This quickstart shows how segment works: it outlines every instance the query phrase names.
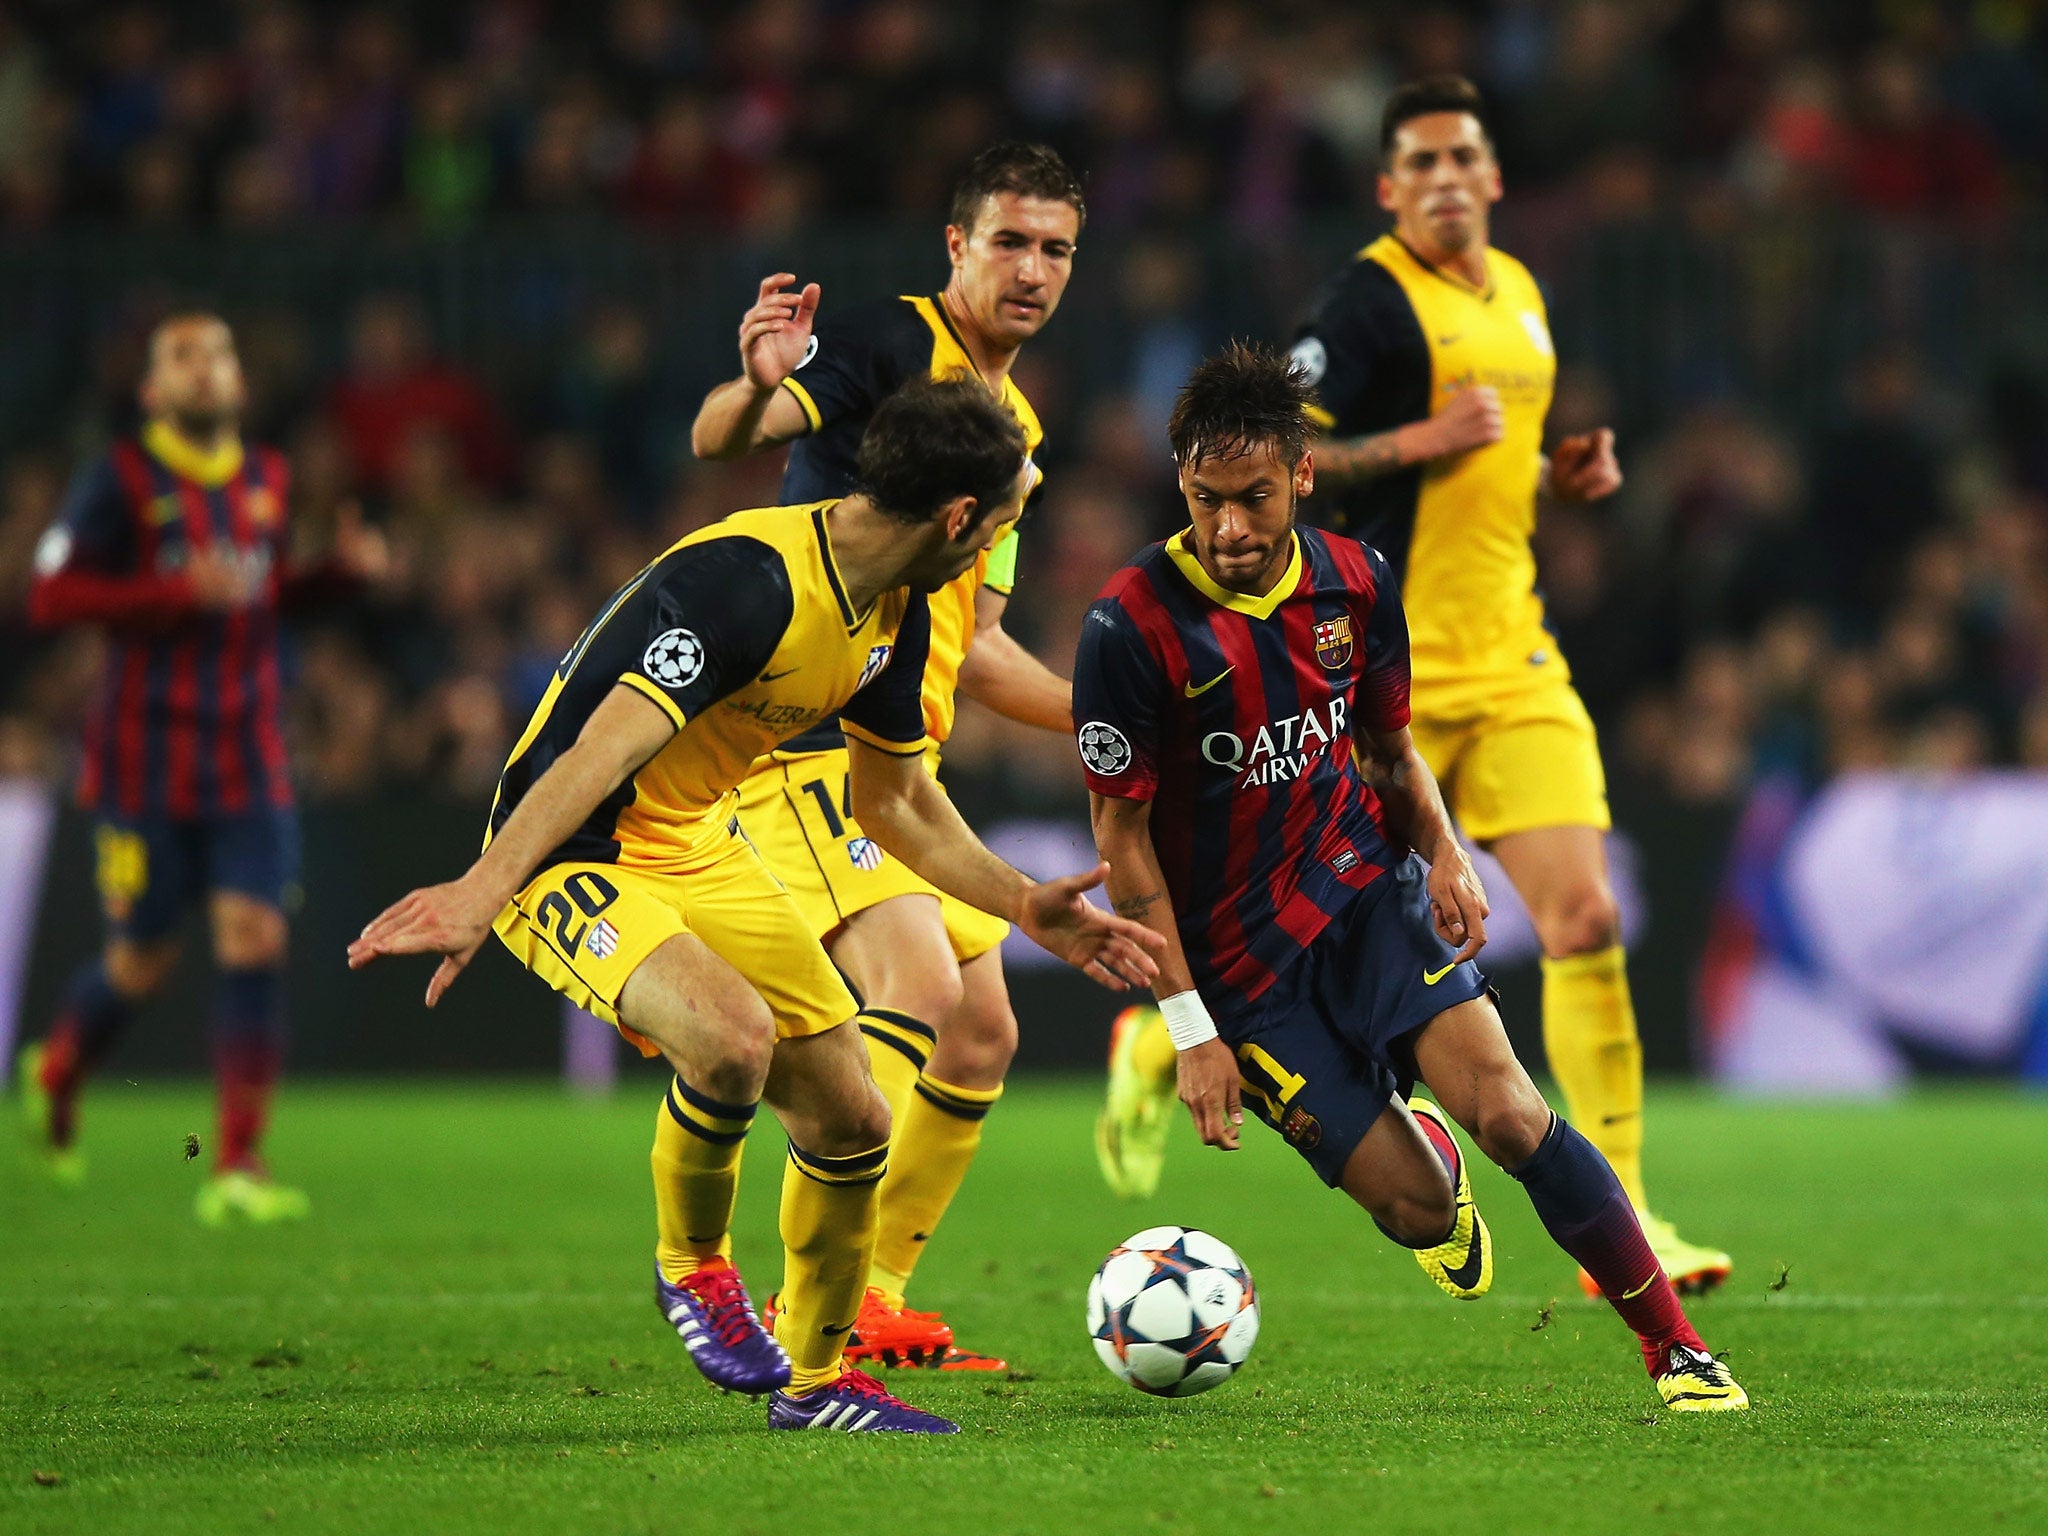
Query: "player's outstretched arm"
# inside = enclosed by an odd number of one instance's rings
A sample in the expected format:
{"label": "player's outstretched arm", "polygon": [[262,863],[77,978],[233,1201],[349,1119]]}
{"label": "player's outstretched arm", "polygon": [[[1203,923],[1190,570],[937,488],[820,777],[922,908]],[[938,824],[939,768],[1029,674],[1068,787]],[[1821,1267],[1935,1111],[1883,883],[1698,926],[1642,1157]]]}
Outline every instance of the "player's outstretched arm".
{"label": "player's outstretched arm", "polygon": [[1440,937],[1458,947],[1457,960],[1463,961],[1477,954],[1486,941],[1485,921],[1490,911],[1479,877],[1457,835],[1433,774],[1415,746],[1408,728],[1387,731],[1360,728],[1356,734],[1366,772],[1387,812],[1389,832],[1420,854],[1430,865],[1428,884],[1434,922]]}
{"label": "player's outstretched arm", "polygon": [[692,424],[692,450],[699,459],[730,460],[793,439],[809,431],[809,421],[801,405],[779,386],[805,360],[821,290],[815,282],[793,292],[794,274],[776,273],[762,281],[756,302],[742,317],[738,335],[743,374],[709,392]]}
{"label": "player's outstretched arm", "polygon": [[1176,916],[1150,832],[1151,802],[1091,793],[1091,822],[1097,847],[1109,870],[1108,889],[1117,913],[1152,929],[1164,944],[1153,989],[1177,1049],[1178,1092],[1205,1144],[1235,1151],[1243,1118],[1236,1057],[1218,1036],[1197,993],[1178,933]]}
{"label": "player's outstretched arm", "polygon": [[535,867],[574,832],[597,806],[666,744],[676,730],[669,716],[643,694],[619,684],[590,716],[574,745],[541,775],[471,869],[456,881],[415,890],[374,919],[348,948],[348,966],[357,970],[386,955],[437,953],[445,957],[429,983],[425,1003],[434,1007],[488,935],[493,920],[531,876]]}
{"label": "player's outstretched arm", "polygon": [[1072,730],[1072,684],[1055,674],[1007,633],[1000,622],[1008,600],[1003,594],[984,588],[976,596],[976,630],[960,667],[959,691],[1004,717],[1021,723],[1065,733]]}
{"label": "player's outstretched arm", "polygon": [[1042,882],[1033,881],[989,851],[969,828],[916,755],[899,755],[876,749],[848,735],[853,813],[865,831],[924,879],[957,899],[1013,922],[1043,947],[1115,992],[1150,983],[1159,970],[1152,953],[1161,947],[1158,937],[1142,925],[1102,911],[1086,901],[1084,893],[1104,880],[1104,869]]}
{"label": "player's outstretched arm", "polygon": [[1488,385],[1458,389],[1439,411],[1430,416],[1381,433],[1352,438],[1318,440],[1312,447],[1317,480],[1338,484],[1374,478],[1500,442],[1505,430],[1504,411],[1497,391]]}

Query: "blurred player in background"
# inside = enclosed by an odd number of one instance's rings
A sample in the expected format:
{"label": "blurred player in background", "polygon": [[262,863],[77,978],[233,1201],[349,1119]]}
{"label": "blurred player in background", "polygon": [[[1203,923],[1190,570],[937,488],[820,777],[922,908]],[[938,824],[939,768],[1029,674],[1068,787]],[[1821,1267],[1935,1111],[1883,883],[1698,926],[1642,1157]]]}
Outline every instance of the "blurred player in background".
{"label": "blurred player in background", "polygon": [[98,883],[109,931],[103,954],[79,971],[45,1040],[24,1050],[20,1075],[32,1138],[50,1174],[67,1183],[84,1176],[76,1122],[79,1091],[138,1009],[160,990],[180,958],[182,925],[193,907],[205,903],[218,975],[213,1024],[219,1107],[212,1176],[198,1194],[197,1215],[210,1225],[303,1218],[307,1195],[270,1179],[260,1151],[282,1055],[287,912],[298,875],[298,836],[281,722],[279,612],[320,589],[378,577],[387,563],[381,537],[345,515],[328,562],[299,573],[288,569],[288,468],[281,453],[241,441],[244,383],[230,327],[211,313],[180,313],[161,322],[150,339],[139,436],[120,440],[76,480],[60,517],[40,544],[29,612],[37,625],[100,624],[110,640],[100,697],[91,712],[77,795],[94,817]]}
{"label": "blurred player in background", "polygon": [[[1681,1412],[1745,1409],[1747,1396],[1695,1333],[1612,1168],[1593,1145],[1549,1109],[1514,1056],[1473,956],[1484,942],[1485,897],[1409,727],[1409,634],[1390,562],[1352,537],[1296,527],[1296,505],[1314,486],[1302,376],[1277,352],[1238,346],[1195,369],[1169,427],[1192,527],[1144,551],[1113,577],[1083,622],[1075,675],[1078,741],[1115,908],[1165,938],[1155,990],[1176,1056],[1177,1087],[1207,1145],[1236,1148],[1242,1096],[1331,1185],[1351,1196],[1452,1297],[1475,1298],[1491,1287],[1493,1247],[1443,1110],[1521,1184],[1551,1237],[1580,1263],[1635,1334],[1664,1404]],[[1419,1078],[1444,1106],[1402,1097]]]}
{"label": "blurred player in background", "polygon": [[[1502,188],[1477,89],[1459,77],[1434,77],[1401,88],[1383,113],[1380,201],[1397,223],[1325,288],[1293,351],[1315,392],[1317,496],[1309,512],[1380,550],[1397,574],[1413,632],[1415,741],[1441,782],[1462,831],[1495,854],[1528,907],[1542,948],[1544,1046],[1572,1119],[1614,1165],[1666,1270],[1684,1291],[1709,1290],[1731,1272],[1728,1254],[1689,1242],[1650,1212],[1642,1176],[1642,1058],[1603,841],[1611,822],[1595,729],[1546,624],[1530,545],[1539,494],[1580,502],[1610,496],[1622,482],[1608,429],[1562,440],[1547,461],[1541,445],[1557,367],[1540,290],[1523,265],[1489,246],[1489,213]],[[1156,1177],[1161,1105],[1169,1081],[1160,1026],[1120,1032],[1107,1121],[1130,1126],[1124,1142],[1154,1156],[1136,1160],[1131,1177]]]}
{"label": "blurred player in background", "polygon": [[[950,1433],[954,1424],[895,1399],[842,1357],[866,1290],[892,1128],[861,1043],[873,1009],[858,1009],[795,900],[740,829],[736,790],[757,757],[829,717],[845,725],[854,803],[887,847],[962,901],[1009,915],[1049,949],[1114,988],[1150,979],[1153,935],[1084,901],[1102,871],[1038,885],[987,852],[925,769],[923,685],[931,627],[928,599],[976,562],[1018,510],[1030,480],[1026,442],[1013,417],[974,379],[916,382],[879,406],[859,446],[855,491],[841,500],[740,512],[682,540],[614,595],[570,651],[507,762],[482,856],[459,881],[413,893],[375,920],[349,952],[352,966],[389,954],[436,952],[448,956],[427,990],[431,1006],[493,928],[524,965],[677,1070],[656,1132],[657,1296],[705,1376],[729,1390],[771,1394],[771,1428]],[[773,1339],[764,1334],[730,1258],[729,1230],[744,1139],[764,1097],[789,1135],[780,1217],[787,1269]]]}
{"label": "blurred player in background", "polygon": [[[963,1180],[1016,1049],[1016,1026],[1000,964],[1006,924],[942,894],[882,851],[851,815],[846,744],[831,720],[764,757],[742,790],[741,821],[867,1005],[863,1021],[876,1074],[897,1124],[870,1293],[847,1354],[883,1363],[1002,1370],[1003,1360],[958,1349],[941,1314],[904,1307],[914,1266]],[[1040,422],[1010,374],[1021,347],[1049,321],[1066,288],[1085,211],[1077,179],[1056,153],[1039,145],[999,144],[977,156],[956,186],[946,240],[953,275],[942,293],[860,303],[816,319],[820,290],[781,273],[767,279],[739,327],[743,373],[706,397],[692,430],[699,456],[721,460],[792,442],[781,494],[791,504],[844,495],[852,488],[857,443],[876,406],[907,380],[965,372],[980,377],[1016,417],[1033,452],[1041,443]],[[1008,718],[1064,733],[1071,728],[1071,687],[1018,646],[1000,624],[1015,578],[1018,536],[1007,528],[987,554],[931,599],[932,637],[923,693],[931,772],[954,725],[956,689]]]}

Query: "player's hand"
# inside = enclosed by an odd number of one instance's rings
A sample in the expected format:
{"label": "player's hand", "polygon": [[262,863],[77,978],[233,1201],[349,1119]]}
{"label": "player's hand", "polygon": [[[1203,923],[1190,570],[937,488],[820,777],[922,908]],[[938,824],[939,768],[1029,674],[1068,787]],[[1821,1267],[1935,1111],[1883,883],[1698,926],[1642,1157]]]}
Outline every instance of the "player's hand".
{"label": "player's hand", "polygon": [[1624,483],[1614,448],[1615,438],[1611,429],[1602,428],[1593,432],[1565,438],[1555,446],[1550,459],[1549,491],[1555,499],[1582,502],[1597,500],[1613,494]]}
{"label": "player's hand", "polygon": [[1238,1133],[1243,1121],[1239,1072],[1235,1055],[1221,1039],[1212,1039],[1177,1054],[1178,1097],[1187,1107],[1204,1144],[1227,1150],[1238,1150]]}
{"label": "player's hand", "polygon": [[1462,845],[1447,835],[1432,856],[1427,883],[1434,927],[1440,938],[1457,948],[1453,964],[1474,958],[1486,942],[1485,922],[1491,911],[1477,872]]}
{"label": "player's hand", "polygon": [[380,584],[388,579],[392,570],[392,559],[389,545],[382,531],[366,523],[359,503],[349,499],[336,508],[333,550],[333,559],[353,577],[368,584]]}
{"label": "player's hand", "polygon": [[1505,432],[1504,410],[1498,391],[1489,385],[1462,387],[1453,393],[1443,408],[1430,417],[1428,423],[1435,439],[1434,450],[1426,456],[1432,458],[1461,453],[1500,442]]}
{"label": "player's hand", "polygon": [[739,328],[739,347],[745,376],[758,390],[770,391],[778,387],[803,360],[813,335],[813,321],[822,291],[815,281],[796,291],[787,291],[796,280],[793,274],[777,273],[761,281],[757,303],[744,314]]}
{"label": "player's hand", "polygon": [[1105,911],[1087,902],[1083,893],[1100,885],[1109,873],[1108,864],[1099,864],[1092,871],[1037,883],[1025,894],[1017,925],[1035,942],[1115,992],[1149,984],[1159,970],[1150,952],[1164,950],[1165,937],[1142,925]]}
{"label": "player's hand", "polygon": [[207,547],[193,551],[183,568],[195,602],[204,609],[220,612],[230,612],[248,607],[256,601],[265,578],[258,566],[234,553]]}
{"label": "player's hand", "polygon": [[483,943],[503,902],[477,890],[466,879],[412,891],[373,920],[347,949],[349,968],[360,969],[385,955],[437,953],[445,957],[428,984],[425,1002],[433,1008]]}

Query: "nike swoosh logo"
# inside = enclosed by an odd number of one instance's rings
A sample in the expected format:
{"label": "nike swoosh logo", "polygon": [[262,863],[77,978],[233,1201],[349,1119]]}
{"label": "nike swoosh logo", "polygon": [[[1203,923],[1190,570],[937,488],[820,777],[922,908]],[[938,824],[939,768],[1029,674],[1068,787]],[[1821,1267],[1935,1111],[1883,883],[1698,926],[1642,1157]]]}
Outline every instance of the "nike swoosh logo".
{"label": "nike swoosh logo", "polygon": [[1462,1289],[1468,1289],[1477,1284],[1483,1269],[1484,1229],[1475,1223],[1473,1240],[1464,1263],[1456,1268],[1445,1267],[1445,1276]]}
{"label": "nike swoosh logo", "polygon": [[790,675],[799,668],[794,667],[780,672],[763,673],[757,681],[764,684],[781,679]]}
{"label": "nike swoosh logo", "polygon": [[1639,1112],[1632,1111],[1602,1116],[1602,1122],[1604,1126],[1617,1124],[1629,1120],[1639,1118]]}
{"label": "nike swoosh logo", "polygon": [[850,1332],[854,1324],[848,1323],[841,1325],[824,1325],[820,1331],[825,1337],[836,1337]]}
{"label": "nike swoosh logo", "polygon": [[1435,342],[1439,346],[1447,346],[1457,343],[1462,337],[1462,333],[1454,333],[1450,335],[1437,337]]}
{"label": "nike swoosh logo", "polygon": [[1426,986],[1433,986],[1440,982],[1455,966],[1458,962],[1454,960],[1435,972],[1424,970],[1423,979]]}
{"label": "nike swoosh logo", "polygon": [[1659,1277],[1658,1273],[1654,1273],[1638,1286],[1624,1293],[1622,1300],[1632,1300],[1646,1292],[1655,1282]]}
{"label": "nike swoosh logo", "polygon": [[1183,686],[1184,697],[1191,699],[1201,695],[1221,682],[1235,671],[1234,664],[1202,684],[1196,686],[1191,680]]}

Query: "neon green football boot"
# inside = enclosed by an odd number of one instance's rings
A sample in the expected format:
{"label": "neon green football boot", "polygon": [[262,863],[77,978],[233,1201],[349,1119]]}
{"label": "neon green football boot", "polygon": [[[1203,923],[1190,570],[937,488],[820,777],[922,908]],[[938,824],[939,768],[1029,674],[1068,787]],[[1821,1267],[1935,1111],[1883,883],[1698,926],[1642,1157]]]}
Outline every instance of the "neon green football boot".
{"label": "neon green football boot", "polygon": [[[1106,1183],[1115,1194],[1126,1199],[1144,1199],[1156,1192],[1161,1176],[1177,1085],[1176,1056],[1157,1007],[1147,1002],[1124,1009],[1112,1023],[1107,1093],[1094,1130],[1099,1165]],[[1162,1040],[1165,1044],[1163,1076],[1158,1068]]]}
{"label": "neon green football boot", "polygon": [[213,1174],[202,1186],[195,1200],[195,1213],[201,1224],[218,1229],[240,1224],[264,1225],[305,1219],[310,1213],[310,1199],[304,1191],[277,1183],[265,1174],[245,1169],[229,1169]]}
{"label": "neon green football boot", "polygon": [[64,1187],[76,1187],[82,1183],[87,1172],[85,1156],[75,1145],[57,1146],[53,1139],[54,1108],[51,1096],[41,1081],[46,1047],[39,1043],[23,1047],[16,1060],[16,1080],[21,1098],[24,1137],[29,1162],[54,1183]]}
{"label": "neon green football boot", "polygon": [[[1455,1299],[1475,1299],[1484,1295],[1492,1285],[1494,1265],[1493,1245],[1487,1227],[1478,1212],[1471,1191],[1467,1162],[1461,1146],[1455,1190],[1455,1222],[1449,1237],[1435,1247],[1413,1251],[1419,1266],[1439,1288]],[[1446,1117],[1436,1105],[1418,1097],[1407,1101],[1411,1113],[1438,1126],[1456,1147],[1456,1140]]]}

